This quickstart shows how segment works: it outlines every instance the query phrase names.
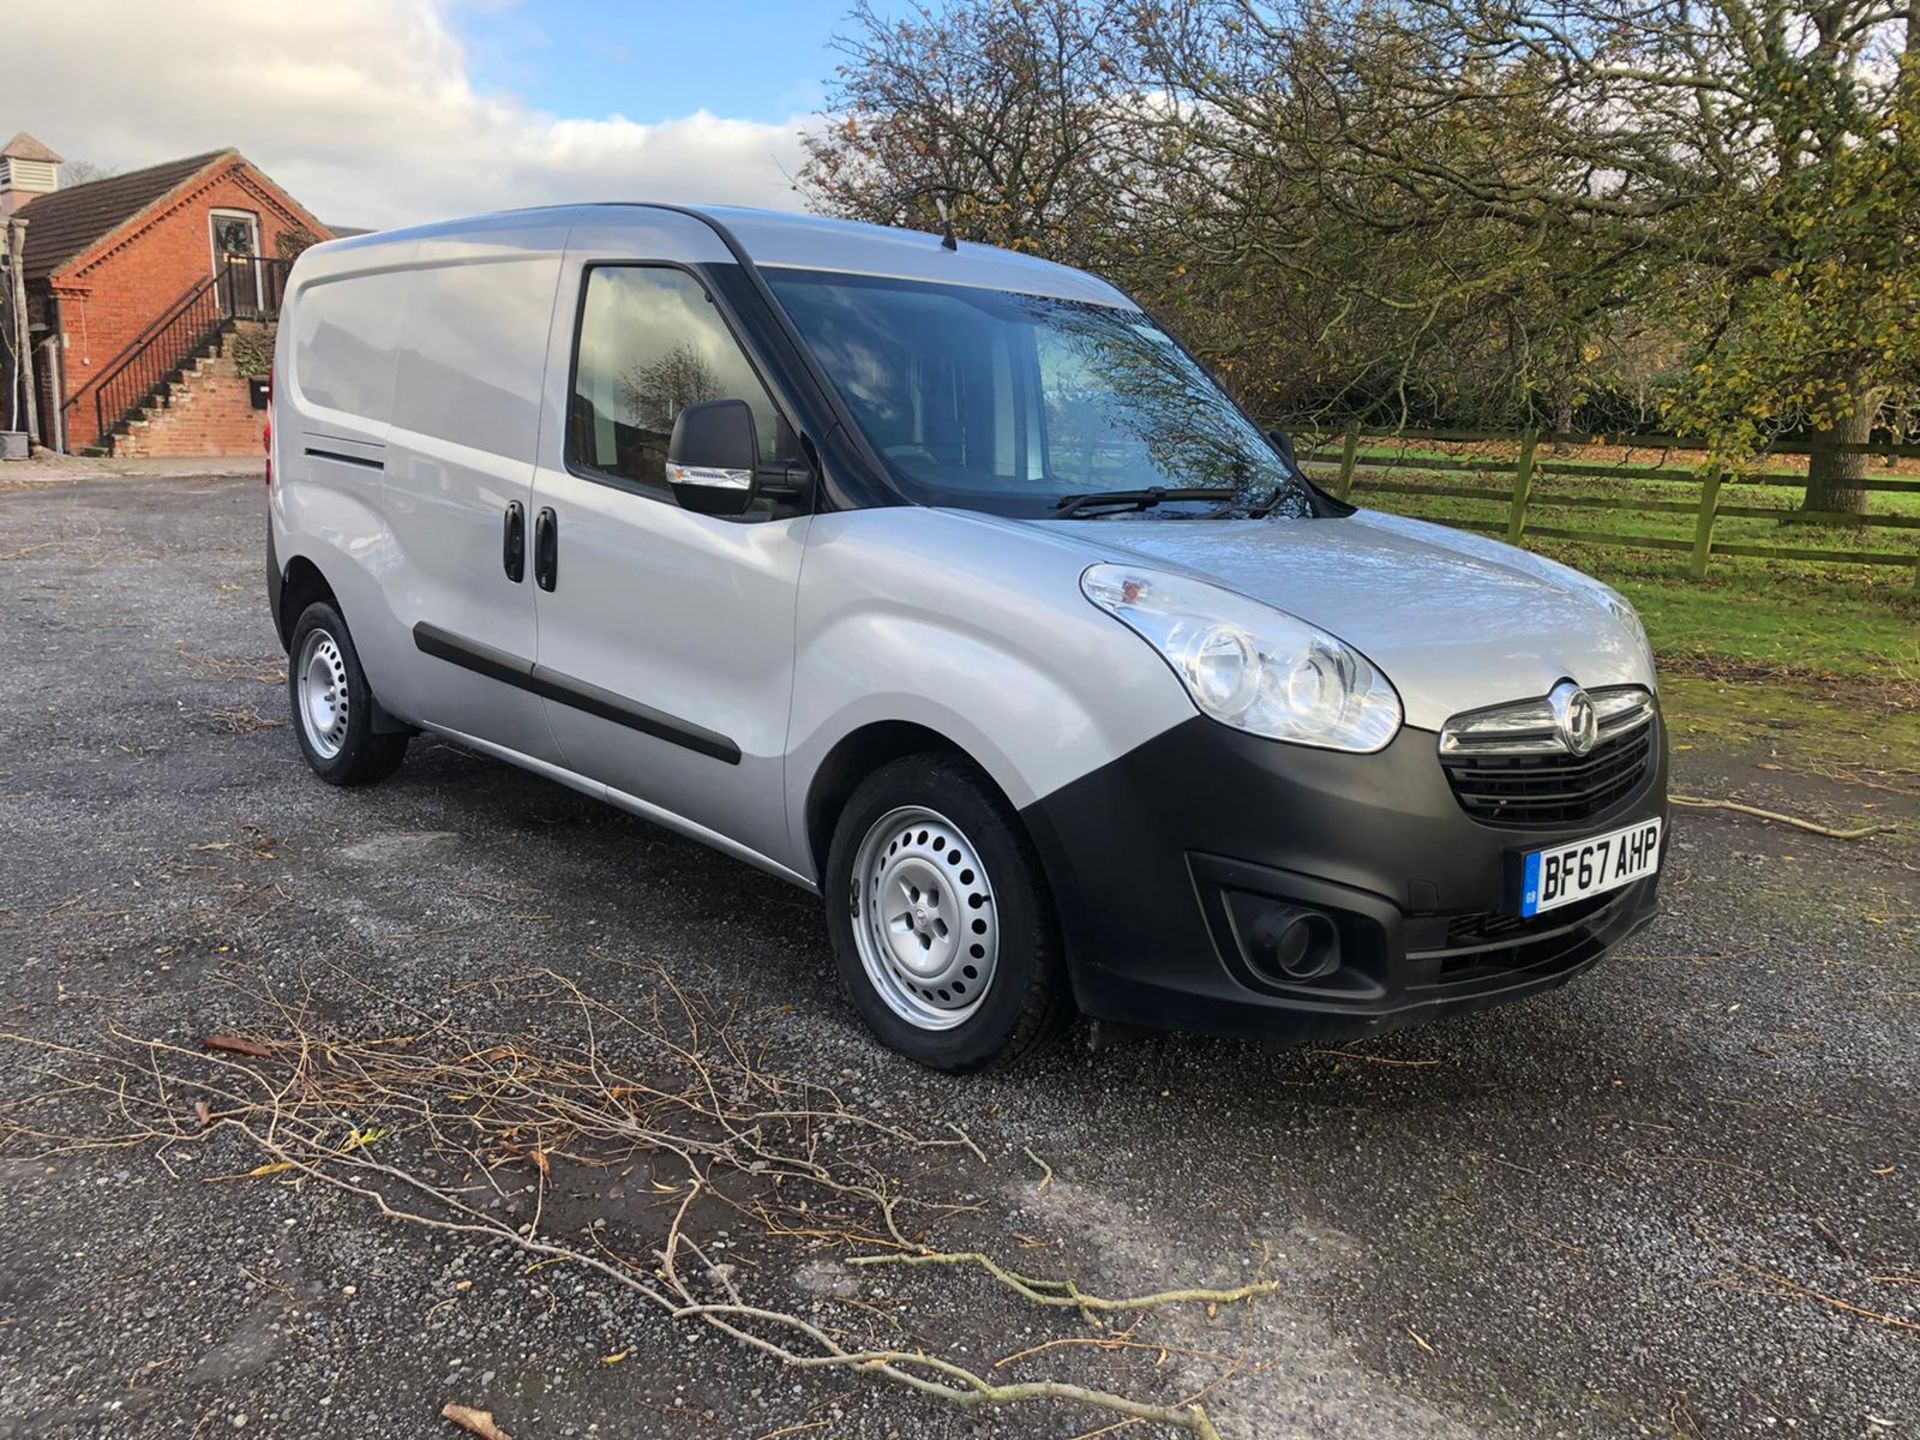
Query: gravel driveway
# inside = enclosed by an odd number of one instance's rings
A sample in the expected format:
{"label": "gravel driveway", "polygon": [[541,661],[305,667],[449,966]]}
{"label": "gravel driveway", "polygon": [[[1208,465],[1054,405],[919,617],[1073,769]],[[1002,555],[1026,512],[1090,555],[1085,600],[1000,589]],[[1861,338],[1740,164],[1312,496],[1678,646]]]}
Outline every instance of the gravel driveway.
{"label": "gravel driveway", "polygon": [[[78,480],[0,494],[0,1031],[87,1049],[119,1032],[183,1045],[264,1025],[263,993],[342,1033],[391,1037],[450,1020],[497,1030],[519,1024],[536,966],[618,1002],[659,998],[660,970],[754,1045],[758,1066],[826,1080],[852,1104],[927,1136],[961,1128],[979,1148],[931,1151],[913,1181],[958,1208],[943,1226],[1034,1274],[1070,1275],[1103,1294],[1276,1281],[1255,1304],[1167,1307],[1091,1330],[1071,1311],[1039,1310],[974,1271],[849,1270],[843,1246],[706,1224],[758,1302],[823,1321],[875,1326],[1001,1379],[1046,1373],[1168,1403],[1222,1377],[1205,1404],[1228,1436],[1920,1436],[1920,895],[1913,851],[1893,842],[1846,844],[1709,811],[1679,814],[1664,918],[1596,972],[1545,998],[1329,1054],[1159,1037],[1091,1051],[1082,1036],[1016,1075],[959,1081],[932,1076],[871,1046],[838,994],[815,905],[746,868],[533,777],[422,739],[395,780],[367,792],[336,792],[308,776],[284,722],[283,665],[262,596],[264,502],[257,479]],[[698,1325],[667,1319],[578,1265],[537,1266],[509,1243],[389,1221],[358,1197],[286,1174],[244,1178],[261,1157],[238,1140],[48,1154],[17,1134],[0,1146],[0,1436],[455,1436],[438,1414],[448,1400],[489,1410],[511,1436],[1071,1436],[1116,1419],[1060,1403],[968,1410],[844,1372],[793,1372]],[[511,1162],[508,1213],[539,1183],[549,1225],[645,1252],[671,1216],[632,1174]],[[0,1122],[37,1113],[13,1105],[73,1065],[16,1037],[0,1047]],[[1676,784],[1695,789],[1751,770],[1742,754],[1702,748],[1676,755]],[[72,1094],[56,1110],[105,1126],[111,1096]]]}

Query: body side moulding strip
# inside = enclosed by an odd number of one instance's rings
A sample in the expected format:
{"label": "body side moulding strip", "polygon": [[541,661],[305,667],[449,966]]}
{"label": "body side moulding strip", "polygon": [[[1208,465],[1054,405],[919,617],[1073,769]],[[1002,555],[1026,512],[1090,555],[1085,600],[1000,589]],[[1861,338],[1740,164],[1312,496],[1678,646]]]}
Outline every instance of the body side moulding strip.
{"label": "body side moulding strip", "polygon": [[551,700],[700,753],[727,764],[740,763],[740,747],[728,737],[670,716],[605,690],[420,621],[412,628],[415,645],[421,652]]}
{"label": "body side moulding strip", "polygon": [[415,624],[412,633],[416,648],[423,653],[520,688],[531,688],[529,681],[533,667],[531,662],[478,642],[465,639],[425,622]]}
{"label": "body side moulding strip", "polygon": [[383,460],[352,455],[341,452],[308,446],[303,448],[306,456],[379,471],[385,470]]}

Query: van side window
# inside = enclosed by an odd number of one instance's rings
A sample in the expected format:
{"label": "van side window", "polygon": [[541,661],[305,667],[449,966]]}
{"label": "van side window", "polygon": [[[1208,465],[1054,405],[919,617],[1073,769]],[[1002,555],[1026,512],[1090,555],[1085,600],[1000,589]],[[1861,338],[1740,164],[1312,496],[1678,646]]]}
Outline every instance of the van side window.
{"label": "van side window", "polygon": [[753,410],[762,461],[799,459],[799,445],[700,283],[682,270],[643,266],[600,266],[588,270],[568,420],[567,455],[570,464],[651,487],[666,487],[664,465],[675,419],[686,406],[719,399],[743,399]]}

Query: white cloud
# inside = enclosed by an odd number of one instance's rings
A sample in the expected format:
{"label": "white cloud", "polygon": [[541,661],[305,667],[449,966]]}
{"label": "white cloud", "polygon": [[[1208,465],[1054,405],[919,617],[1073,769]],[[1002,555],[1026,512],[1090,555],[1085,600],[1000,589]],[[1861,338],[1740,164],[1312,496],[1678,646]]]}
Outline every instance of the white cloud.
{"label": "white cloud", "polygon": [[786,177],[798,167],[804,114],[774,125],[700,113],[656,124],[553,116],[474,88],[466,53],[441,0],[74,0],[7,7],[8,79],[0,95],[0,130],[26,129],[67,156],[125,169],[232,144],[326,222],[370,227],[534,204],[607,199],[699,200],[799,209]]}

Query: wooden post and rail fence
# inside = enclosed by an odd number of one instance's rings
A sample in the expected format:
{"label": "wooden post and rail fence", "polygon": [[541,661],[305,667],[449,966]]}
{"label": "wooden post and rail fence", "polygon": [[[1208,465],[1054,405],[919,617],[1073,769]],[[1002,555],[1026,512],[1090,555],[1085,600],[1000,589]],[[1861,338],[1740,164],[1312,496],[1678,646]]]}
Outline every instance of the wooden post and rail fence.
{"label": "wooden post and rail fence", "polygon": [[[1913,571],[1915,593],[1920,596],[1920,550],[1836,549],[1717,540],[1715,527],[1722,518],[1765,519],[1822,527],[1857,527],[1920,530],[1920,512],[1857,514],[1727,502],[1729,493],[1747,487],[1806,489],[1805,473],[1762,469],[1730,473],[1707,459],[1705,443],[1667,436],[1598,437],[1554,434],[1533,430],[1517,433],[1423,430],[1370,433],[1351,427],[1342,433],[1298,440],[1298,459],[1316,473],[1343,502],[1355,494],[1469,500],[1505,505],[1504,521],[1432,516],[1439,523],[1498,535],[1516,545],[1531,537],[1593,545],[1687,553],[1692,576],[1704,577],[1715,556],[1866,566],[1899,566]],[[1530,516],[1536,507],[1693,516],[1692,537],[1538,525]],[[1700,465],[1641,465],[1541,458],[1542,444],[1594,445],[1702,456]],[[1698,487],[1697,498],[1678,499],[1626,494],[1583,494],[1562,487],[1543,495],[1540,478],[1613,480]],[[1382,446],[1406,449],[1413,441],[1437,445],[1496,444],[1515,449],[1514,455],[1377,453]],[[1920,494],[1920,478],[1872,477],[1845,483],[1871,494]],[[1508,485],[1412,482],[1391,478],[1395,470],[1470,478],[1504,476]],[[1920,458],[1920,445],[1846,444],[1840,450],[1880,457]],[[1804,443],[1779,443],[1770,455],[1805,455],[1812,448]]]}

